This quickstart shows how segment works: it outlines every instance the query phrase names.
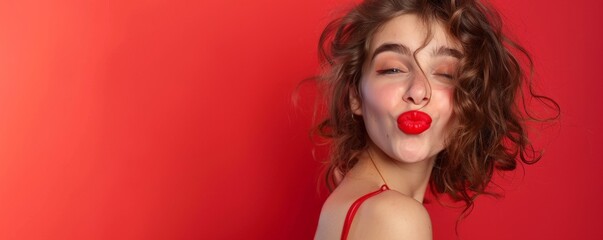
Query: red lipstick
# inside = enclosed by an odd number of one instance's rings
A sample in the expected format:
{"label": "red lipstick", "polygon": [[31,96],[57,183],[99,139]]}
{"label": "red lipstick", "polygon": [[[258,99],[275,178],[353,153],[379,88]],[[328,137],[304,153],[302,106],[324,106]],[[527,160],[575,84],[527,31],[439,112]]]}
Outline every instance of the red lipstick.
{"label": "red lipstick", "polygon": [[407,134],[412,134],[414,135],[419,134],[425,131],[429,128],[432,121],[431,117],[427,114],[423,112],[414,110],[412,111],[408,111],[401,114],[397,119],[398,127],[401,131]]}

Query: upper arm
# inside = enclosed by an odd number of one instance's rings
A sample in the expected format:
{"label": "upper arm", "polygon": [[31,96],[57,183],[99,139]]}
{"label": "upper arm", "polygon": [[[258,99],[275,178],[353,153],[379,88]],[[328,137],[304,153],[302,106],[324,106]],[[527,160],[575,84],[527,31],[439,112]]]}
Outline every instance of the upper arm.
{"label": "upper arm", "polygon": [[399,239],[428,240],[432,239],[432,233],[431,224],[428,213],[421,203],[413,199],[393,191],[386,191],[368,200],[360,207],[351,227],[349,235],[349,239]]}

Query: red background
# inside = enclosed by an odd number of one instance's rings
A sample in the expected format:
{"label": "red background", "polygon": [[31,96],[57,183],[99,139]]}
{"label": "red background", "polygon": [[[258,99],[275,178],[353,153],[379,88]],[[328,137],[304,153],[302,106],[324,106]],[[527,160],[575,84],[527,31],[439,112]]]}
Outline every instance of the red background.
{"label": "red background", "polygon": [[[57,0],[53,1],[3,0],[0,4],[0,239],[310,239],[313,235],[324,193],[317,193],[320,163],[312,157],[312,145],[306,136],[311,120],[310,97],[301,98],[301,108],[295,109],[290,102],[291,94],[301,80],[317,73],[316,45],[321,29],[348,0],[279,1],[275,0],[236,1],[169,1],[165,0],[101,1]],[[514,34],[534,54],[539,89],[557,100],[563,109],[559,124],[543,131],[537,143],[546,149],[545,158],[539,163],[516,172],[514,178],[498,181],[506,190],[506,198],[499,200],[488,197],[478,199],[474,211],[459,227],[461,239],[603,239],[603,165],[600,150],[603,132],[602,75],[603,37],[602,18],[603,2],[597,0],[557,1],[498,0],[497,3]],[[455,239],[453,226],[459,211],[429,203],[435,239]],[[310,93],[305,86],[300,93]]]}

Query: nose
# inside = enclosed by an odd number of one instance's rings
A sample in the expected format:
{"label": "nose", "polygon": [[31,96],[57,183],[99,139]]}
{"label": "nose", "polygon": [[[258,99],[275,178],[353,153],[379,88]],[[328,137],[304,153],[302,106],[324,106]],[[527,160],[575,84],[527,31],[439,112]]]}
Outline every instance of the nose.
{"label": "nose", "polygon": [[403,97],[403,101],[412,104],[418,105],[425,104],[429,99],[430,94],[429,91],[429,84],[427,80],[423,74],[417,74],[409,83],[408,87],[405,92]]}

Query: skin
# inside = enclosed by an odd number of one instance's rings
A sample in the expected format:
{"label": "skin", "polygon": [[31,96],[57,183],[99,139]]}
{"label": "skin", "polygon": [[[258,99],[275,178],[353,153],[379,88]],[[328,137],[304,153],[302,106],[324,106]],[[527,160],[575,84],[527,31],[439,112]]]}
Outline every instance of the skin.
{"label": "skin", "polygon": [[[365,201],[358,210],[351,227],[348,239],[432,239],[432,234],[429,216],[422,203],[436,156],[446,145],[446,139],[454,123],[452,96],[454,89],[451,78],[455,73],[460,52],[457,44],[448,37],[443,27],[438,22],[426,27],[414,14],[404,14],[389,21],[373,36],[370,47],[370,51],[364,67],[359,89],[360,96],[350,95],[352,109],[355,114],[363,117],[368,135],[371,141],[367,150],[358,157],[358,162],[345,176],[323,206],[315,239],[340,239],[346,213],[353,202],[362,196],[379,188],[384,182],[371,160],[372,159],[392,191],[386,191]],[[416,135],[406,134],[399,130],[396,120],[399,115],[410,110],[418,110],[426,113],[432,117],[431,127],[423,133]],[[424,43],[428,27],[432,30],[433,37],[423,49],[418,50]],[[416,61],[413,55],[416,51]]]}

